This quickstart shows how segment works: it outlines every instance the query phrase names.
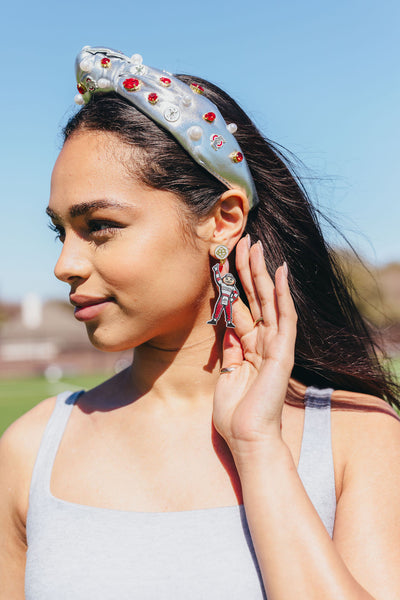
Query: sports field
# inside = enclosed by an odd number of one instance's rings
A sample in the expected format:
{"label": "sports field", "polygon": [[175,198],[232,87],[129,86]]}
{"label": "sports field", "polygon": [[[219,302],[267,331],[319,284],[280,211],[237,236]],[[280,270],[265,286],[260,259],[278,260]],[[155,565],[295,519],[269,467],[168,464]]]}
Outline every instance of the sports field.
{"label": "sports field", "polygon": [[84,375],[76,377],[65,378],[55,383],[48,382],[45,377],[35,377],[16,379],[6,379],[0,380],[0,434],[17,418],[45,398],[50,397],[67,390],[74,391],[93,388],[112,375],[103,373],[95,375]]}
{"label": "sports field", "polygon": [[[66,378],[54,383],[48,382],[44,377],[40,377],[15,379],[6,379],[0,380],[0,435],[12,422],[39,402],[45,398],[56,395],[61,392],[66,390],[75,391],[82,389],[89,389],[97,385],[112,375],[109,373],[101,373],[103,374],[81,376]],[[400,357],[391,362],[400,382]]]}

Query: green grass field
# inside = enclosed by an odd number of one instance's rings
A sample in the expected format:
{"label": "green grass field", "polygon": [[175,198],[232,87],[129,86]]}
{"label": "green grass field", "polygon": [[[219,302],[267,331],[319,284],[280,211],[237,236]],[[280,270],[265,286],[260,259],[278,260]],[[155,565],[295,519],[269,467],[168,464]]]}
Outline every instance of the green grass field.
{"label": "green grass field", "polygon": [[76,377],[65,378],[56,383],[51,383],[47,381],[45,377],[35,377],[16,379],[6,379],[0,380],[0,434],[16,419],[42,400],[67,390],[74,391],[93,388],[111,375],[102,373],[95,375],[84,375]]}
{"label": "green grass field", "polygon": [[[81,376],[62,379],[62,380],[56,383],[50,383],[43,377],[0,380],[0,435],[16,419],[35,405],[45,398],[55,395],[65,390],[76,391],[82,389],[89,389],[96,386],[112,374],[103,374]],[[400,357],[392,362],[392,366],[400,382]]]}

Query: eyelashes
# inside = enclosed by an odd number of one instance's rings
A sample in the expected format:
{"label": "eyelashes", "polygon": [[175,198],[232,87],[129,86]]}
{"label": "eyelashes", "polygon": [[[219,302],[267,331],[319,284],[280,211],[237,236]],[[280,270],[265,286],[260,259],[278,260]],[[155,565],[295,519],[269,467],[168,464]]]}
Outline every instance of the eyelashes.
{"label": "eyelashes", "polygon": [[90,220],[87,224],[89,234],[95,237],[103,236],[108,234],[108,235],[120,230],[124,227],[119,224],[112,221],[102,220]]}
{"label": "eyelashes", "polygon": [[66,235],[65,234],[64,229],[61,227],[50,222],[49,224],[48,222],[48,226],[50,230],[56,233],[55,240],[61,240],[62,236]]}
{"label": "eyelashes", "polygon": [[[112,221],[104,220],[89,220],[86,225],[85,237],[90,238],[94,241],[105,241],[105,239],[109,238],[114,234],[120,232],[125,226]],[[56,233],[55,239],[63,242],[65,238],[65,231],[62,226],[49,222],[48,226],[50,230]]]}

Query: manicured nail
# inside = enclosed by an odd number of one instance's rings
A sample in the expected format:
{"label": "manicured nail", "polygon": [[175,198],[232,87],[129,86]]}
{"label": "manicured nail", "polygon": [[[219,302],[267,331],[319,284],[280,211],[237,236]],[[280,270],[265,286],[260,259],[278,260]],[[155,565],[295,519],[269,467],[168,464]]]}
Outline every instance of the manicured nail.
{"label": "manicured nail", "polygon": [[283,268],[286,278],[288,277],[288,267],[286,261],[284,261],[283,266]]}
{"label": "manicured nail", "polygon": [[262,243],[261,240],[258,240],[257,244],[258,244],[260,248],[263,255],[264,257],[264,248]]}
{"label": "manicured nail", "polygon": [[246,235],[246,237],[249,250],[251,247],[251,239],[249,234]]}

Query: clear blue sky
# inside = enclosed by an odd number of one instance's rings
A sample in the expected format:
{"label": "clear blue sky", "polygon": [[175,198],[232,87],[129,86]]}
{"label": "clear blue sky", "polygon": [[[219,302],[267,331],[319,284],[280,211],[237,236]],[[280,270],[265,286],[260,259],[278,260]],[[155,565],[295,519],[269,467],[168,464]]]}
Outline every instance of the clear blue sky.
{"label": "clear blue sky", "polygon": [[141,53],[147,64],[174,72],[185,72],[204,76],[228,91],[241,104],[267,136],[291,150],[311,169],[312,176],[321,180],[310,181],[314,197],[367,259],[376,264],[400,260],[399,143],[400,99],[399,56],[400,6],[398,0],[374,1],[369,0],[303,1],[210,1],[194,2],[180,0],[112,1],[26,2],[8,2],[2,9],[2,78],[1,111],[2,117],[0,193],[2,212],[0,300],[18,300],[31,290],[46,298],[67,296],[67,286],[57,281],[51,273],[59,250],[43,213],[48,201],[51,169],[60,147],[60,128],[75,109],[73,98],[75,94],[74,57],[83,45],[106,45],[130,54]]}

